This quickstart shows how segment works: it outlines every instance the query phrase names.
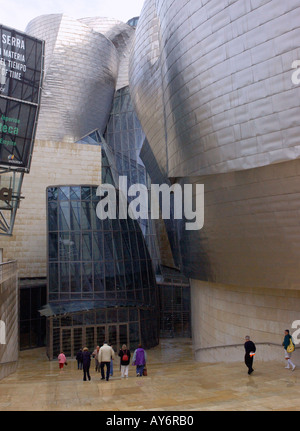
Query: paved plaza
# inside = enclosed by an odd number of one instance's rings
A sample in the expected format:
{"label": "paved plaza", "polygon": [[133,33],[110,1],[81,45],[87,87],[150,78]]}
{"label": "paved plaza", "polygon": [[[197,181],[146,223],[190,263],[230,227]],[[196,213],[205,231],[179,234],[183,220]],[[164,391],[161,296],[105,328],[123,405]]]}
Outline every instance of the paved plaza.
{"label": "paved plaza", "polygon": [[21,352],[17,372],[3,379],[0,383],[0,411],[135,411],[140,410],[167,411],[269,411],[300,410],[300,368],[293,372],[284,368],[284,362],[263,362],[256,359],[253,374],[249,377],[244,363],[198,363],[193,360],[192,345],[190,339],[163,339],[157,347],[148,351],[148,377],[136,378],[134,366],[130,367],[129,379],[120,379],[119,358],[115,360],[114,375],[109,382],[100,380],[100,373],[95,372],[93,359],[91,370],[91,381],[83,382],[82,371],[78,370],[76,360],[69,360],[68,365],[63,372],[59,371],[57,362],[47,360],[44,348],[30,350]]}

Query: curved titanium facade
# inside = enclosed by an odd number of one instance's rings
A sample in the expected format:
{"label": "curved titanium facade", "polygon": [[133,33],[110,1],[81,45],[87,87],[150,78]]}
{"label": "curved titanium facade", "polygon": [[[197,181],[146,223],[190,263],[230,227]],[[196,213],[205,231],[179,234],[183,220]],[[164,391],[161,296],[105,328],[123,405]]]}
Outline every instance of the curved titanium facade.
{"label": "curved titanium facade", "polygon": [[300,276],[300,271],[294,266],[299,256],[298,241],[300,234],[297,197],[298,161],[288,162],[299,157],[300,110],[299,106],[300,88],[292,83],[292,61],[299,57],[300,24],[297,19],[300,11],[300,1],[287,4],[277,0],[271,2],[259,1],[247,5],[242,0],[233,3],[208,1],[204,6],[197,1],[146,0],[137,28],[130,70],[131,95],[140,121],[148,141],[142,151],[142,158],[152,179],[161,175],[160,182],[199,183],[205,185],[205,214],[204,229],[194,232],[185,231],[183,223],[177,222],[177,239],[181,248],[176,260],[187,276],[197,279],[223,283],[286,288],[294,288]]}
{"label": "curved titanium facade", "polygon": [[253,168],[299,157],[299,130],[300,126],[299,89],[292,82],[292,62],[299,57],[300,24],[298,19],[300,6],[299,1],[286,3],[276,0],[268,2],[262,0],[246,4],[241,0],[228,5],[225,1],[216,2],[211,0],[203,4],[195,0],[146,0],[137,28],[130,70],[130,81],[134,103],[144,131],[157,160],[161,159],[161,154],[165,153],[166,161],[161,162],[169,177],[213,174]]}
{"label": "curved titanium facade", "polygon": [[224,360],[236,361],[243,350],[242,340],[247,333],[263,344],[270,342],[277,343],[276,347],[265,346],[266,357],[278,360],[283,329],[291,327],[299,312],[299,289],[300,271],[298,263],[300,257],[299,176],[300,86],[294,84],[292,63],[300,57],[300,25],[299,21],[300,1],[284,3],[279,0],[236,1],[160,0],[146,0],[137,26],[135,41],[130,63],[130,89],[133,103],[147,139],[142,148],[141,157],[153,183],[204,184],[204,227],[198,231],[187,231],[183,222],[179,220],[166,224],[175,263],[191,281],[192,327],[195,354],[197,359],[207,361],[220,361],[220,351]]}
{"label": "curved titanium facade", "polygon": [[73,142],[98,127],[103,132],[109,115],[117,77],[119,60],[117,51],[113,43],[103,35],[77,20],[61,14],[54,14],[41,16],[31,21],[26,28],[26,32],[45,41],[45,72],[40,114],[37,135],[37,139],[42,139],[63,142]]}
{"label": "curved titanium facade", "polygon": [[131,26],[120,21],[107,18],[97,17],[81,18],[79,21],[87,25],[95,31],[105,35],[113,44],[118,52],[119,60],[118,77],[116,85],[116,90],[128,85],[128,78],[129,58],[135,31]]}

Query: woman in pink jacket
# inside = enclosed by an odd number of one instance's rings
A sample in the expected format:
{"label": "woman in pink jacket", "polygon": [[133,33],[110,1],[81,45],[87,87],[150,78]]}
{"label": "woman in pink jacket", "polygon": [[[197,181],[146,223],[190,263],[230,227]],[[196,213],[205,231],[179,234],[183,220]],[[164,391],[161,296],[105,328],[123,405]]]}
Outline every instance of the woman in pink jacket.
{"label": "woman in pink jacket", "polygon": [[58,358],[59,363],[59,367],[62,371],[63,370],[64,364],[67,362],[66,357],[64,354],[63,350],[59,355]]}

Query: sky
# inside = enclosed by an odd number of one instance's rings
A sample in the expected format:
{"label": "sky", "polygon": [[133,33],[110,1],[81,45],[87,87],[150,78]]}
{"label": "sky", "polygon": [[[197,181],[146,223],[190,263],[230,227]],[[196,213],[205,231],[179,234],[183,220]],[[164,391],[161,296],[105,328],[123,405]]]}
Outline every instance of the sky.
{"label": "sky", "polygon": [[26,25],[34,18],[40,15],[55,13],[64,13],[74,18],[97,16],[119,19],[120,21],[127,22],[129,19],[140,15],[144,0],[86,0],[88,1],[79,0],[0,0],[0,24],[20,30],[25,31]]}

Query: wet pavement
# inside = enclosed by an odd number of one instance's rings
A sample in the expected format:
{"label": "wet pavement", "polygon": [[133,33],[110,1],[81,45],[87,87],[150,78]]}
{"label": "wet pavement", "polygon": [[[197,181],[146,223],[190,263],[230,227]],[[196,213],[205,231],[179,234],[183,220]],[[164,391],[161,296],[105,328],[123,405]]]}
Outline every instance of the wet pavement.
{"label": "wet pavement", "polygon": [[44,348],[35,349],[21,352],[17,371],[0,381],[0,411],[134,411],[139,410],[170,411],[237,411],[300,410],[300,368],[293,371],[285,369],[285,362],[255,362],[254,373],[249,377],[244,363],[200,363],[194,362],[191,339],[163,339],[158,346],[148,351],[148,377],[136,377],[134,366],[130,366],[129,379],[121,379],[119,367],[119,357],[114,362],[114,375],[108,382],[100,380],[100,373],[96,373],[93,358],[91,368],[91,381],[83,382],[83,372],[77,369],[77,361],[68,360],[68,366],[61,372],[56,361],[48,361]]}

